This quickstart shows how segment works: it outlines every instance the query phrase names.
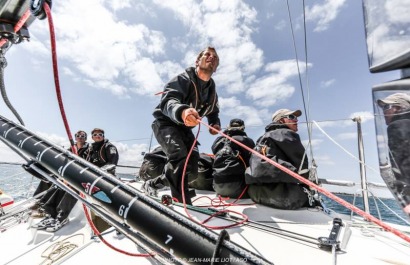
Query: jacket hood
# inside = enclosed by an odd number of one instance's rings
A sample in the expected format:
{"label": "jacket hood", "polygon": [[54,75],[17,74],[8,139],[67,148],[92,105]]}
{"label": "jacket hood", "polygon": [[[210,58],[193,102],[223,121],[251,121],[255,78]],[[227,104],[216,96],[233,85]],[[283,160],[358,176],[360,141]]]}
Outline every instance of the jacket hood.
{"label": "jacket hood", "polygon": [[265,132],[266,132],[278,129],[289,129],[288,126],[285,125],[278,122],[272,122],[265,127]]}

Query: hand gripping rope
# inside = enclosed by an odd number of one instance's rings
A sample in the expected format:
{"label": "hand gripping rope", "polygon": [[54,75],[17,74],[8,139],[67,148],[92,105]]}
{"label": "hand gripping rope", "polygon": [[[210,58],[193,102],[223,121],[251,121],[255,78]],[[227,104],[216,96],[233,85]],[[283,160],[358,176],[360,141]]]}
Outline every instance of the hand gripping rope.
{"label": "hand gripping rope", "polygon": [[[325,189],[306,179],[285,167],[272,160],[252,149],[243,144],[222,132],[215,129],[202,121],[198,119],[199,122],[207,127],[212,130],[227,138],[238,145],[247,150],[251,152],[255,155],[264,160],[288,174],[302,182],[307,185],[315,189],[319,192],[325,195],[331,199],[360,215],[366,219],[378,225],[384,229],[392,233],[406,241],[410,243],[410,237],[398,230],[386,224],[380,220],[369,214],[365,212],[353,205],[330,192]],[[184,203],[185,205],[185,200],[183,196]]]}

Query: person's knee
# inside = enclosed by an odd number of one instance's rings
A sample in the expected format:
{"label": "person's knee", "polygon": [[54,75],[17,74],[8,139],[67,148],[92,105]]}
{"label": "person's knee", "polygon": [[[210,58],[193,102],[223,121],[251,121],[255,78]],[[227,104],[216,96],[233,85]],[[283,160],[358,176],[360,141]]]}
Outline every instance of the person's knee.
{"label": "person's knee", "polygon": [[178,162],[182,160],[187,158],[187,152],[185,148],[176,148],[172,150],[167,154],[168,161],[169,160],[171,162]]}

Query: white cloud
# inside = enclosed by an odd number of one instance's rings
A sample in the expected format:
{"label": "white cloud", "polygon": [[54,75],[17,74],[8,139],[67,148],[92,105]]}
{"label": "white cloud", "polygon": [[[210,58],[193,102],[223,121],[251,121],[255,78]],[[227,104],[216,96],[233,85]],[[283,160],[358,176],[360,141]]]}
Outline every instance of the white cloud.
{"label": "white cloud", "polygon": [[[320,149],[320,145],[322,144],[323,140],[321,139],[311,139],[310,142],[311,146],[314,147],[315,150]],[[305,139],[307,140],[302,140],[302,144],[304,145],[306,149],[310,147],[307,145],[309,144],[309,140]]]}
{"label": "white cloud", "polygon": [[114,11],[119,10],[124,8],[128,8],[131,7],[131,0],[110,0],[105,2],[110,5]]}
{"label": "white cloud", "polygon": [[15,163],[25,163],[26,161],[20,156],[11,149],[1,141],[0,142],[0,154],[1,160],[0,162]]}
{"label": "white cloud", "polygon": [[357,139],[358,136],[356,132],[351,132],[353,133],[342,133],[337,136],[337,139],[342,140],[346,140]]}
{"label": "white cloud", "polygon": [[130,146],[126,144],[119,142],[113,142],[113,143],[117,148],[119,155],[120,159],[118,164],[120,165],[133,166],[137,166],[141,165],[143,158],[142,152],[146,152],[148,148],[146,144],[134,144]]}
{"label": "white cloud", "polygon": [[400,23],[409,23],[410,21],[410,15],[409,17],[410,9],[410,2],[408,1],[396,0],[390,0],[386,2],[384,6],[386,9],[386,13],[388,17],[391,22]]}
{"label": "white cloud", "polygon": [[251,106],[244,106],[236,97],[224,98],[220,97],[219,99],[220,107],[224,110],[224,114],[231,118],[240,118],[244,120],[246,126],[258,126],[263,124],[261,117],[265,117],[265,111],[263,111],[263,114],[255,108]]}
{"label": "white cloud", "polygon": [[353,118],[355,118],[360,117],[361,121],[362,124],[374,120],[374,116],[373,113],[366,111],[362,112],[356,112],[349,115],[349,119],[336,120],[330,121],[317,122],[320,127],[323,128],[333,128],[337,127],[339,128],[352,126],[353,122]]}
{"label": "white cloud", "polygon": [[[118,96],[127,97],[131,92],[142,95],[151,95],[159,90],[171,77],[168,70],[172,70],[173,76],[179,73],[189,65],[193,65],[197,52],[202,48],[210,44],[216,47],[221,59],[221,63],[217,73],[218,79],[218,86],[226,87],[226,92],[233,94],[242,92],[247,89],[247,83],[263,65],[263,51],[252,42],[251,34],[257,29],[256,10],[243,1],[204,1],[200,3],[196,1],[154,1],[156,9],[140,6],[131,6],[129,1],[114,1],[92,0],[86,1],[70,0],[61,3],[53,9],[57,39],[57,49],[59,57],[72,63],[76,66],[65,72],[71,76],[75,76],[77,81],[85,83],[93,87],[106,90]],[[143,12],[151,17],[155,17],[162,11],[172,12],[177,20],[172,23],[182,23],[185,32],[188,28],[188,34],[172,37],[170,33],[151,29],[149,21],[137,24],[131,22],[122,16],[117,17],[117,13],[130,8]],[[45,23],[37,22],[32,25],[32,32],[47,40]],[[166,49],[171,49],[183,56],[183,60],[187,65],[182,66],[177,62],[171,62],[167,59],[176,54],[165,54]],[[42,54],[48,56],[48,48],[37,42],[41,48]],[[188,45],[192,38],[196,40],[193,45]],[[174,41],[169,45],[170,40]],[[178,72],[174,71],[179,68]]]}
{"label": "white cloud", "polygon": [[[247,96],[258,102],[257,105],[266,107],[274,105],[291,97],[295,91],[295,88],[288,82],[294,77],[298,76],[298,70],[297,65],[295,60],[286,60],[267,64],[265,67],[267,74],[255,81],[250,84],[250,87],[247,92]],[[302,75],[305,71],[305,65],[303,62],[299,62],[299,68]],[[308,65],[309,68],[311,65]]]}
{"label": "white cloud", "polygon": [[141,60],[134,62],[128,66],[125,72],[133,82],[139,86],[133,88],[133,91],[139,94],[149,94],[153,95],[156,92],[161,91],[163,87],[163,83],[157,71],[157,65],[151,60],[147,58],[142,58]]}
{"label": "white cloud", "polygon": [[337,81],[334,79],[330,79],[332,80],[322,81],[320,84],[320,86],[324,88],[326,88],[331,86]]}
{"label": "white cloud", "polygon": [[358,117],[361,119],[361,123],[365,123],[369,121],[373,121],[374,120],[374,116],[373,113],[366,111],[362,112],[356,112],[351,114],[350,117],[351,119]]}
{"label": "white cloud", "polygon": [[[255,29],[256,18],[257,12],[242,1],[205,1],[200,4],[195,1],[156,1],[155,3],[161,7],[169,9],[175,13],[177,17],[185,26],[189,27],[189,32],[188,37],[195,38],[196,40],[194,47],[190,46],[185,49],[185,55],[184,60],[185,64],[192,65],[198,50],[210,45],[215,47],[221,59],[219,68],[215,77],[218,81],[216,85],[225,87],[227,93],[234,94],[242,92],[247,88],[246,80],[263,66],[263,51],[255,45],[251,39],[251,35]],[[183,46],[183,44],[178,44],[184,39],[179,38],[177,46]]]}
{"label": "white cloud", "polygon": [[[141,75],[143,79],[135,78],[135,74],[130,75],[133,64],[140,71],[139,65],[143,67],[156,64],[152,61],[155,57],[164,54],[165,37],[161,32],[148,29],[146,25],[140,24],[131,24],[116,17],[111,8],[103,5],[104,1],[95,0],[83,1],[73,0],[60,3],[53,11],[55,19],[55,26],[57,41],[57,50],[59,57],[74,63],[75,68],[71,70],[72,74],[78,73],[82,75],[82,81],[99,88],[106,89],[119,96],[125,96],[129,91],[122,83],[130,82],[134,92],[141,94],[153,92],[146,88],[158,81],[156,67],[146,67]],[[35,22],[31,31],[39,35],[43,35],[45,25],[40,22]],[[121,2],[109,3],[114,10],[129,7],[129,2]]]}
{"label": "white cloud", "polygon": [[317,23],[314,31],[323,31],[328,29],[331,22],[336,19],[338,14],[345,4],[346,0],[326,0],[321,4],[315,4],[311,7],[306,8],[306,21],[312,21]]}
{"label": "white cloud", "polygon": [[[327,155],[317,155],[316,157],[315,155],[315,160],[318,165],[333,165],[337,164],[333,161],[333,159]],[[318,171],[320,171],[320,167],[319,166]]]}
{"label": "white cloud", "polygon": [[280,20],[282,21],[278,21],[280,22],[275,24],[275,29],[278,30],[282,30],[286,28],[287,28],[288,24],[288,22],[284,20]]}

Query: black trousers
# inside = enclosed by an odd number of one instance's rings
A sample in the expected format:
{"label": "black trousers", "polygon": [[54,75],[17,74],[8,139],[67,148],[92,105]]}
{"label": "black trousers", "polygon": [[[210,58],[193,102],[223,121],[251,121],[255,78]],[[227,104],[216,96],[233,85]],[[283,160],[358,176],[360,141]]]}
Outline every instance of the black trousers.
{"label": "black trousers", "polygon": [[[186,127],[177,125],[166,121],[155,120],[152,125],[153,132],[157,140],[167,157],[167,162],[164,169],[164,173],[167,180],[168,180],[172,195],[175,198],[180,202],[182,202],[182,179],[183,171],[186,161],[187,156],[194,142],[195,137],[191,129]],[[188,161],[184,181],[184,188],[185,200],[187,204],[192,204],[190,198],[188,190],[188,181],[191,181],[197,178],[198,172],[198,167],[199,153],[196,145]]]}
{"label": "black trousers", "polygon": [[72,196],[68,193],[61,189],[57,188],[51,195],[47,201],[43,206],[43,207],[47,213],[51,215],[51,217],[56,218],[61,221],[67,218],[77,201],[77,199]]}
{"label": "black trousers", "polygon": [[[40,182],[35,191],[33,194],[33,197],[39,194],[44,191],[49,190],[52,185],[51,183],[41,180],[40,181]],[[45,194],[41,196],[42,197],[38,199],[41,199],[47,192]]]}

